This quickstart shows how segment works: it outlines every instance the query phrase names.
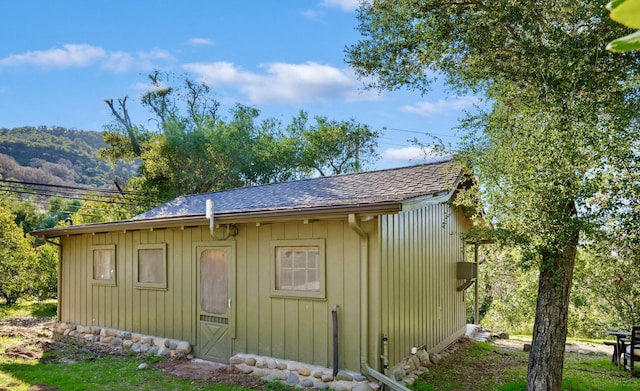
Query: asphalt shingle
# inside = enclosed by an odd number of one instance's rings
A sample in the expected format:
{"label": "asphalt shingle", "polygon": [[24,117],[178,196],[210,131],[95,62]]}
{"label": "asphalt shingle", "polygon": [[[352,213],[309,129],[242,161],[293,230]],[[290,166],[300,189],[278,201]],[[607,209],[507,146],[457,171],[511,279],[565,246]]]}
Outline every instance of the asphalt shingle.
{"label": "asphalt shingle", "polygon": [[449,161],[383,170],[316,178],[234,189],[211,193],[206,193],[179,197],[134,218],[133,220],[204,215],[207,198],[213,200],[216,214],[226,213],[271,211],[372,204],[384,202],[401,202],[412,198],[451,191],[462,172],[455,162]]}

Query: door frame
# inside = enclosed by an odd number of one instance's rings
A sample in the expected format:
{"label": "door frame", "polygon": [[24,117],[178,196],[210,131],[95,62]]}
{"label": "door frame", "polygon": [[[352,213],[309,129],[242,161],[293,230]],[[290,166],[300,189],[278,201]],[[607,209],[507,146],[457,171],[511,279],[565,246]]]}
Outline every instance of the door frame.
{"label": "door frame", "polygon": [[227,314],[228,324],[228,342],[227,340],[229,356],[224,358],[227,362],[231,356],[233,351],[233,341],[236,337],[236,263],[236,245],[235,241],[202,241],[193,243],[193,257],[195,269],[195,289],[196,293],[195,300],[195,317],[196,327],[195,350],[197,355],[200,355],[201,340],[201,325],[200,316],[202,312],[200,306],[200,255],[202,251],[209,249],[225,249],[228,253],[228,297],[230,304]]}

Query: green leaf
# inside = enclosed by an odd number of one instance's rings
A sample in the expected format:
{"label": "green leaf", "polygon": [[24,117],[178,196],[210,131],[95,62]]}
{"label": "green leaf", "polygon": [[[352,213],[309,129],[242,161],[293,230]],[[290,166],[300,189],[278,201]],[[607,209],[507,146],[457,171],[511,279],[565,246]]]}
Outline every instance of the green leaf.
{"label": "green leaf", "polygon": [[615,21],[625,26],[632,28],[640,28],[640,0],[614,0],[607,4],[607,7],[610,11],[610,18]]}
{"label": "green leaf", "polygon": [[632,34],[616,39],[612,41],[607,45],[606,49],[615,52],[625,52],[633,50],[640,50],[640,31],[639,31]]}
{"label": "green leaf", "polygon": [[606,5],[606,9],[610,11],[611,11],[619,6],[625,2],[627,0],[613,0]]}

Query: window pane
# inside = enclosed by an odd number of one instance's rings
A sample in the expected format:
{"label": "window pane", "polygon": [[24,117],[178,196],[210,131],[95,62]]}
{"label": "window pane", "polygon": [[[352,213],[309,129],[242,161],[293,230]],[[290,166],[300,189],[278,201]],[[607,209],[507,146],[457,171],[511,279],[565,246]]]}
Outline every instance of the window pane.
{"label": "window pane", "polygon": [[138,283],[164,283],[165,279],[164,260],[164,249],[138,249]]}
{"label": "window pane", "polygon": [[306,268],[307,264],[306,259],[307,252],[305,251],[300,250],[296,250],[294,254],[294,267],[297,268]]}
{"label": "window pane", "polygon": [[296,269],[294,272],[294,283],[292,289],[297,290],[306,290],[307,277],[307,273],[305,269]]}
{"label": "window pane", "polygon": [[276,253],[276,290],[297,291],[320,292],[319,269],[319,248],[316,246],[301,246],[299,247],[278,247]]}
{"label": "window pane", "polygon": [[315,281],[319,281],[317,270],[310,270],[312,269],[308,270],[308,281],[312,282]]}
{"label": "window pane", "polygon": [[278,289],[291,289],[293,284],[293,270],[289,269],[281,269],[278,273],[277,271],[276,280],[276,286],[283,287]]}
{"label": "window pane", "polygon": [[319,251],[311,249],[308,253],[308,267],[311,269],[317,269],[319,264]]}
{"label": "window pane", "polygon": [[223,250],[211,249],[202,252],[200,258],[200,265],[201,269],[200,278],[201,295],[200,304],[203,311],[214,314],[222,315],[227,313],[228,307],[228,261],[227,252]]}
{"label": "window pane", "polygon": [[103,249],[99,250],[93,250],[93,280],[110,280],[113,278],[114,270],[114,264],[112,254],[112,250],[107,249]]}
{"label": "window pane", "polygon": [[293,251],[287,248],[282,248],[284,249],[280,249],[280,263],[282,267],[290,268],[292,265],[292,261]]}

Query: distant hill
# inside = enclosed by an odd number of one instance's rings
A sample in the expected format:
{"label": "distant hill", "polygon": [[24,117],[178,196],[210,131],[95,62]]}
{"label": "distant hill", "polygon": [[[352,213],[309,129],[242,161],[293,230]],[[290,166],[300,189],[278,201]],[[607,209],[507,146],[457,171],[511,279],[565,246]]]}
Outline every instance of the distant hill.
{"label": "distant hill", "polygon": [[115,178],[122,183],[131,176],[136,175],[136,168],[131,165],[118,165],[115,170],[111,168],[110,164],[98,158],[100,148],[106,147],[101,132],[74,130],[58,127],[25,127],[9,129],[0,128],[0,179],[52,184],[103,186],[112,186]]}

